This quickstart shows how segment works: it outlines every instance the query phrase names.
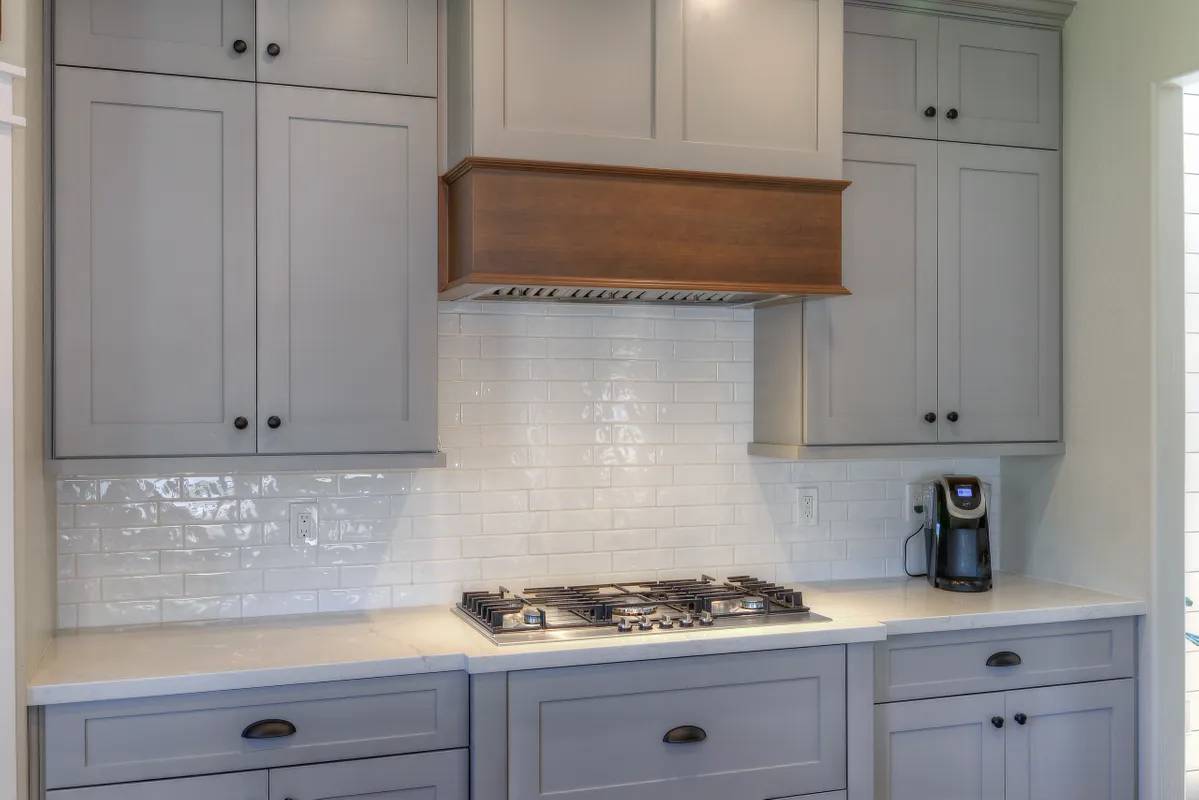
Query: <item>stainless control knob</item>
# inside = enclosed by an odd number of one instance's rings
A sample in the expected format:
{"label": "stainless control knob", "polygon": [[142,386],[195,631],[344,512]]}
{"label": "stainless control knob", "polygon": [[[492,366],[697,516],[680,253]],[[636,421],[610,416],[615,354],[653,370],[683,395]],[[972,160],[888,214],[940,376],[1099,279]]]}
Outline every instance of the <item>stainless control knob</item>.
{"label": "stainless control knob", "polygon": [[630,620],[626,618],[621,618],[618,622],[617,626],[617,630],[621,632],[628,632],[632,630],[632,624]]}
{"label": "stainless control knob", "polygon": [[714,625],[715,620],[710,612],[704,611],[701,615],[699,621],[700,625],[705,627]]}
{"label": "stainless control knob", "polygon": [[638,624],[638,628],[642,631],[648,631],[653,629],[653,622],[645,615],[641,615]]}
{"label": "stainless control knob", "polygon": [[662,629],[670,629],[674,627],[674,622],[669,616],[663,615],[659,620],[659,627]]}
{"label": "stainless control knob", "polygon": [[687,611],[678,621],[680,627],[689,628],[694,625],[694,619],[691,614]]}

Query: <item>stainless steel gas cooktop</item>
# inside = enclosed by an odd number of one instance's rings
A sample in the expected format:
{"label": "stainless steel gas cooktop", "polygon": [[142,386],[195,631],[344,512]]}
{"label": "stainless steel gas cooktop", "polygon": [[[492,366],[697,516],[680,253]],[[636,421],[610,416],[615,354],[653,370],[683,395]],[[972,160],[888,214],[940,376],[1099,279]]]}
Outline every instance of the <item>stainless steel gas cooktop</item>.
{"label": "stainless steel gas cooktop", "polygon": [[804,604],[801,592],[747,576],[731,577],[723,581],[702,575],[697,581],[692,579],[530,588],[518,594],[500,586],[497,592],[466,592],[455,610],[499,645],[632,635],[665,635],[679,632],[766,624],[828,621],[825,617],[813,614]]}

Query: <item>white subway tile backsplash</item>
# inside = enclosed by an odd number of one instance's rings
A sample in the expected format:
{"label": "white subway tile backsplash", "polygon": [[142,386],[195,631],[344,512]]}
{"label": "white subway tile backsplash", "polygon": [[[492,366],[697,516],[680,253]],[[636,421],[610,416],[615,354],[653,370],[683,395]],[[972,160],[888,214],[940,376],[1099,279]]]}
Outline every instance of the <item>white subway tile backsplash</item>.
{"label": "white subway tile backsplash", "polygon": [[[953,471],[978,472],[998,487],[997,459],[785,463],[748,457],[745,446],[752,434],[752,311],[705,308],[503,305],[443,302],[439,316],[441,374],[439,391],[440,441],[450,467],[439,469],[66,479],[59,481],[59,627],[218,619],[453,602],[465,587],[585,580],[755,573],[762,578],[793,582],[901,573],[900,545],[909,531],[901,507],[906,483]],[[292,502],[318,503],[320,542],[315,546],[292,548],[288,520]],[[818,487],[822,518],[816,527],[800,527],[794,518],[797,486]]]}

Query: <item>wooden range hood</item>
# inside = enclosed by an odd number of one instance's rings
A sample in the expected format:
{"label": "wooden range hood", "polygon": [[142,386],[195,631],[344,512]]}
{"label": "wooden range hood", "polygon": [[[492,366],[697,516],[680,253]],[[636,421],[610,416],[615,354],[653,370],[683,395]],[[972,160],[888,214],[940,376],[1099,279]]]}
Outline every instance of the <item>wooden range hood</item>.
{"label": "wooden range hood", "polygon": [[441,178],[440,298],[525,299],[746,304],[806,296],[849,294],[841,282],[842,193],[849,184],[845,181],[706,173],[470,157]]}

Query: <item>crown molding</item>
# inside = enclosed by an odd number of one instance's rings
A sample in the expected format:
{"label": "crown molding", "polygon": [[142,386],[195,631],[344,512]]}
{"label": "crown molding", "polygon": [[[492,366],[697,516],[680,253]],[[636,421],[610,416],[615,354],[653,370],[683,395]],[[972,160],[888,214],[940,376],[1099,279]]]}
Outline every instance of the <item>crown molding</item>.
{"label": "crown molding", "polygon": [[851,4],[887,8],[894,8],[990,21],[1004,21],[1039,27],[1061,29],[1076,4],[1076,0],[852,0]]}

